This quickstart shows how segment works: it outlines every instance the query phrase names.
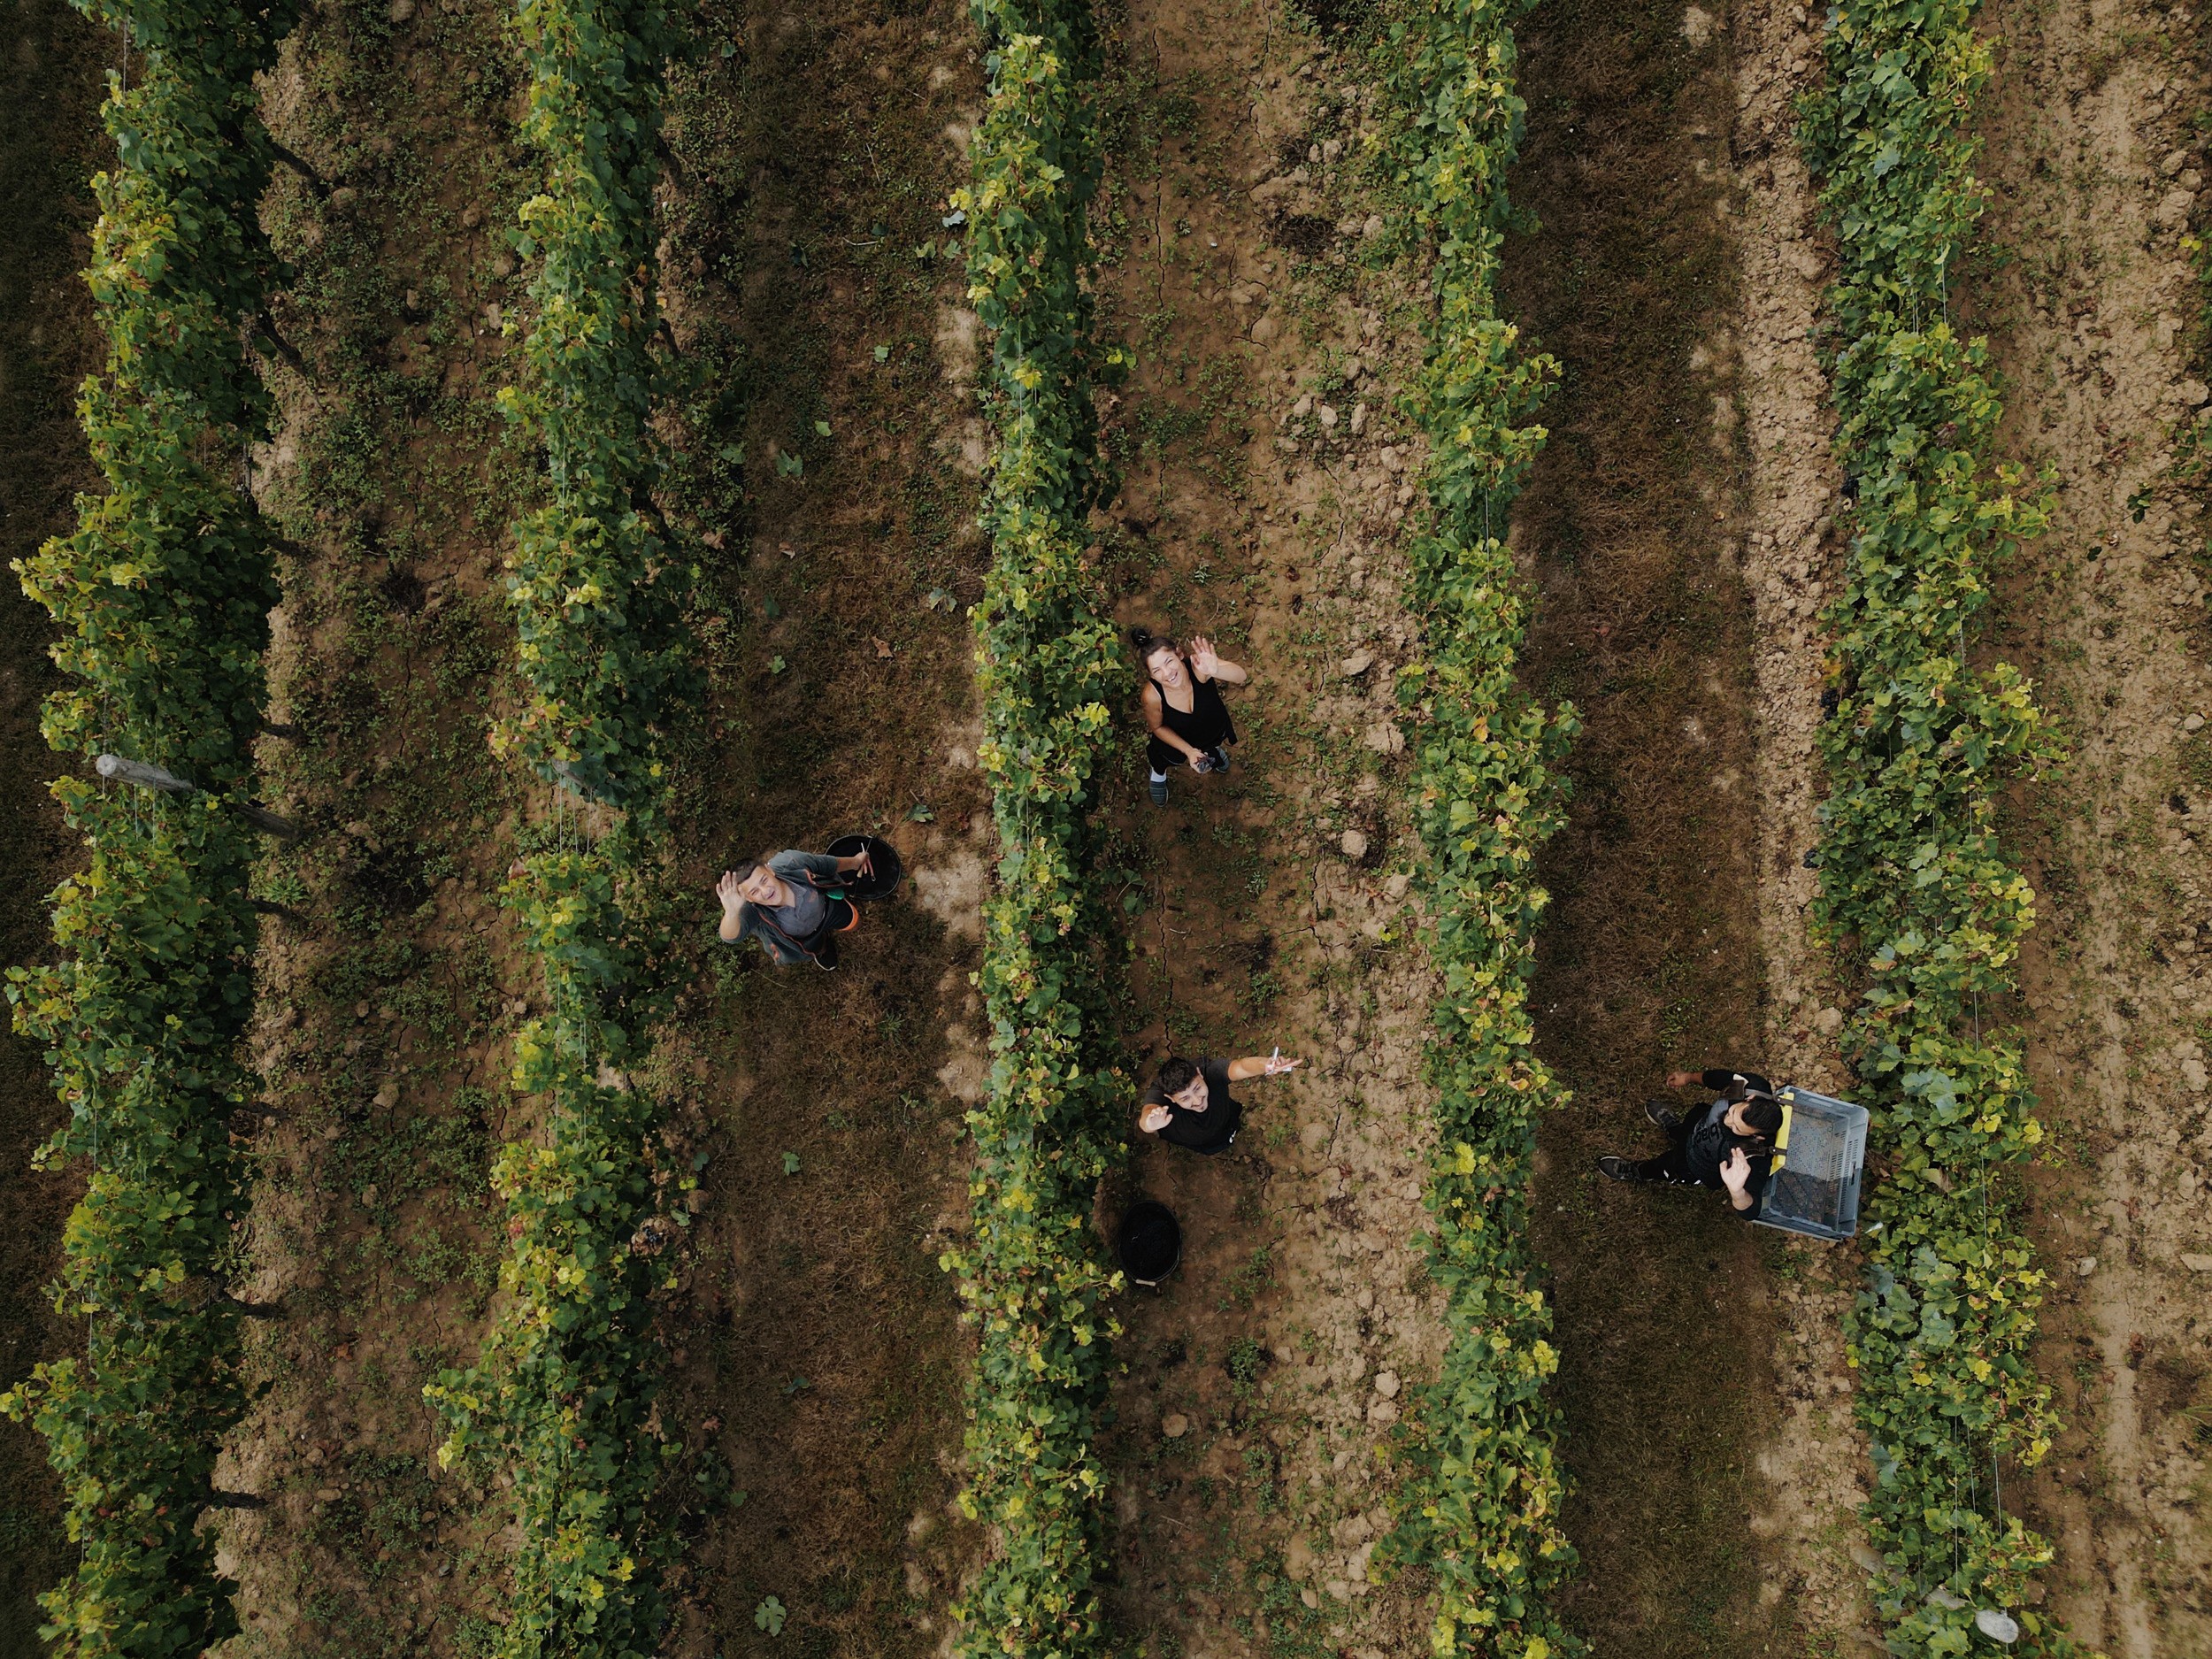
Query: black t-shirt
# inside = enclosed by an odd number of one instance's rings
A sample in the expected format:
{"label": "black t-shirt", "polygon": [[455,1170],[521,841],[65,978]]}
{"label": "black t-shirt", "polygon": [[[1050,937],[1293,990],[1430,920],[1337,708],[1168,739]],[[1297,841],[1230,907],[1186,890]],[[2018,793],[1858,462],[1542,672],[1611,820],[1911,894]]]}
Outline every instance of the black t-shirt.
{"label": "black t-shirt", "polygon": [[1720,1068],[1709,1068],[1700,1075],[1702,1087],[1717,1091],[1725,1102],[1739,1102],[1755,1094],[1772,1095],[1775,1092],[1769,1079],[1756,1074],[1747,1074]]}
{"label": "black t-shirt", "polygon": [[1203,1110],[1192,1110],[1169,1099],[1156,1079],[1143,1097],[1141,1108],[1164,1104],[1171,1112],[1171,1121],[1157,1133],[1162,1140],[1210,1156],[1230,1147],[1240,1125],[1242,1105],[1229,1095],[1229,1061],[1223,1058],[1203,1058],[1197,1064],[1207,1086],[1208,1105]]}
{"label": "black t-shirt", "polygon": [[1720,1171],[1738,1147],[1743,1148],[1751,1169],[1745,1187],[1755,1210],[1770,1175],[1773,1145],[1765,1136],[1736,1134],[1724,1121],[1731,1106],[1755,1094],[1772,1095],[1773,1090],[1766,1078],[1713,1068],[1701,1073],[1703,1086],[1720,1092],[1721,1097],[1702,1113],[1692,1115],[1684,1141],[1684,1164],[1692,1180],[1716,1187],[1725,1187]]}

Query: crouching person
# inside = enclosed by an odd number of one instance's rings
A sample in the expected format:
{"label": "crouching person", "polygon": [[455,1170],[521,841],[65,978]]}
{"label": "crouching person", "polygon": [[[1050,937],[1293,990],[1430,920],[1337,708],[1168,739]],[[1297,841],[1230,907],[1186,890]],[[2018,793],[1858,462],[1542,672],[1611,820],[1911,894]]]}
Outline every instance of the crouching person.
{"label": "crouching person", "polygon": [[858,926],[858,909],[838,889],[846,877],[872,873],[866,850],[846,858],[788,849],[759,858],[745,860],[723,874],[715,890],[723,908],[718,937],[733,945],[756,938],[775,964],[795,965],[810,961],[827,972],[838,964],[838,936]]}
{"label": "crouching person", "polygon": [[1612,1155],[1597,1160],[1600,1172],[1612,1180],[1665,1186],[1692,1186],[1726,1191],[1733,1210],[1745,1214],[1755,1210],[1772,1170],[1775,1137],[1784,1117],[1771,1084],[1763,1077],[1717,1067],[1696,1074],[1682,1071],[1669,1074],[1668,1087],[1679,1089],[1699,1085],[1719,1097],[1684,1116],[1664,1100],[1646,1102],[1645,1117],[1669,1137],[1668,1149],[1655,1156],[1637,1161]]}

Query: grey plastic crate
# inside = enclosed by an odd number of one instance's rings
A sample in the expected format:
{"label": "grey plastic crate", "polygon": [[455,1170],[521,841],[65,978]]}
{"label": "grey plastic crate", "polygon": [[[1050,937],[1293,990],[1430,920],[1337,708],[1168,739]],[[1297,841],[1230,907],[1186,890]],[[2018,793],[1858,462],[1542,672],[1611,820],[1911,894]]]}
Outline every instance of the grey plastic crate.
{"label": "grey plastic crate", "polygon": [[1862,1171],[1870,1113],[1862,1106],[1793,1087],[1778,1090],[1778,1098],[1788,1111],[1783,1167],[1771,1175],[1753,1220],[1767,1225],[1824,1240],[1843,1240],[1855,1235]]}

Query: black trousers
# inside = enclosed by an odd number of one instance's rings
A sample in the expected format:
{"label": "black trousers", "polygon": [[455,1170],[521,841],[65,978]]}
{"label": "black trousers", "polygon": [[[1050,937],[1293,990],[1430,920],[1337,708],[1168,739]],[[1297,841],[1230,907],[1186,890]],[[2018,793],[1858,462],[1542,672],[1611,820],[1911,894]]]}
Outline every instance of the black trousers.
{"label": "black trousers", "polygon": [[1702,1109],[1682,1118],[1670,1133],[1670,1144],[1666,1151],[1655,1156],[1632,1163],[1636,1179],[1651,1183],[1713,1187],[1720,1183],[1700,1179],[1692,1173],[1687,1162],[1686,1145],[1691,1132],[1706,1110]]}
{"label": "black trousers", "polygon": [[855,910],[849,901],[833,897],[829,900],[823,929],[807,943],[818,962],[825,967],[835,967],[839,958],[838,935],[847,928],[854,919]]}
{"label": "black trousers", "polygon": [[[1164,775],[1177,768],[1189,764],[1189,758],[1180,751],[1155,738],[1148,738],[1148,761],[1151,773]],[[1216,772],[1226,771],[1230,764],[1229,745],[1235,741],[1233,734],[1203,751],[1214,760]]]}

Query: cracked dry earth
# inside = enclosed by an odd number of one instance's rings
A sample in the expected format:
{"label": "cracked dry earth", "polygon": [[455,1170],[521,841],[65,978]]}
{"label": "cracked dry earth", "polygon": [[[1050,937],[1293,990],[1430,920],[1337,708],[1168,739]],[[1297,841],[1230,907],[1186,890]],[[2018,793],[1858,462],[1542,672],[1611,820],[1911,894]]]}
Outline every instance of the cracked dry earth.
{"label": "cracked dry earth", "polygon": [[2203,1512],[2212,1390],[2212,1230],[2204,1195],[2212,1170],[2212,1100],[2204,1048],[2212,999],[2202,965],[2212,925],[2212,878],[2199,846],[2212,796],[2202,495],[2176,478],[2208,430],[2200,286],[2181,246],[2205,179],[2197,131],[2211,93],[2193,13],[2094,0],[2085,4],[2003,4],[1988,20],[2001,44],[1983,170],[1998,194],[1985,234],[2013,257],[1979,287],[2011,407],[2003,452],[2052,465],[2058,474],[2056,528],[2025,551],[2008,606],[2019,645],[2072,750],[2050,781],[2016,803],[2044,915],[2025,956],[2031,1069],[2053,1151],[2031,1179],[2032,1229],[2053,1281],[2038,1358],[2068,1421],[2048,1461],[2015,1500],[2057,1543],[2049,1599],[2081,1639],[2118,1659],[2176,1659],[2212,1651],[2212,1539]]}
{"label": "cracked dry earth", "polygon": [[1133,1188],[1169,1203],[1186,1228],[1183,1264],[1159,1291],[1131,1293],[1107,1456],[1117,1481],[1110,1601],[1116,1624],[1153,1652],[1400,1655],[1426,1645],[1418,1597],[1370,1568],[1394,1478],[1379,1459],[1403,1397],[1436,1363],[1441,1315],[1418,1256],[1429,1100],[1417,1071],[1433,975],[1403,916],[1412,845],[1401,808],[1406,764],[1390,688],[1415,634],[1399,601],[1403,562],[1395,539],[1418,457],[1391,407],[1417,351],[1417,300],[1402,269],[1368,267],[1363,250],[1379,231],[1350,170],[1377,95],[1278,13],[1210,0],[1196,6],[1133,5],[1111,35],[1117,142],[1098,222],[1123,242],[1104,283],[1107,323],[1136,337],[1142,362],[1109,432],[1127,467],[1104,562],[1122,620],[1210,636],[1253,680],[1229,695],[1243,743],[1226,779],[1178,773],[1167,809],[1146,802],[1135,704],[1109,810],[1133,876],[1130,1026],[1145,1074],[1166,1054],[1291,1054],[1308,1063],[1295,1076],[1238,1086],[1248,1112],[1237,1147],[1215,1160],[1139,1138]]}

